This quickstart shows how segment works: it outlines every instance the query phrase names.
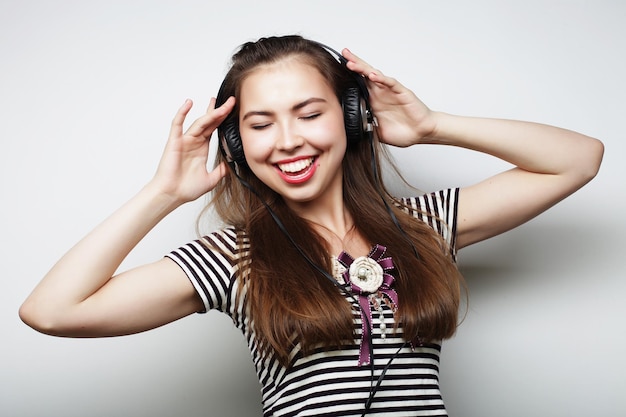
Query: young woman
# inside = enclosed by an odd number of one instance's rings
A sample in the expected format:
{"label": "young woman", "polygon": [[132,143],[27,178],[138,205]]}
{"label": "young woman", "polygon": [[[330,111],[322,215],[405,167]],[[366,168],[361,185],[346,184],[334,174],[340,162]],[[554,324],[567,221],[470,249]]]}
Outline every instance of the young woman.
{"label": "young woman", "polygon": [[[264,415],[446,415],[438,385],[439,344],[456,330],[462,280],[455,266],[456,250],[504,232],[524,223],[580,188],[597,174],[604,148],[599,141],[571,131],[528,122],[461,117],[430,110],[412,92],[345,49],[342,57],[323,45],[295,36],[271,37],[244,44],[236,54],[216,100],[212,98],[208,110],[183,133],[183,125],[193,103],[186,101],[174,118],[166,147],[155,176],[141,191],[64,255],[25,301],[19,313],[24,321],[38,331],[58,336],[93,337],[131,334],[160,326],[196,312],[218,309],[229,315],[247,339],[262,388]],[[416,197],[392,198],[386,191],[379,175],[382,144],[403,147],[424,143],[452,145],[483,152],[512,163],[516,167],[468,188],[444,190]],[[126,255],[157,223],[177,207],[213,191],[212,205],[227,226],[176,250],[156,262],[113,275]],[[206,169],[209,139],[218,127],[221,151],[214,169]]]}

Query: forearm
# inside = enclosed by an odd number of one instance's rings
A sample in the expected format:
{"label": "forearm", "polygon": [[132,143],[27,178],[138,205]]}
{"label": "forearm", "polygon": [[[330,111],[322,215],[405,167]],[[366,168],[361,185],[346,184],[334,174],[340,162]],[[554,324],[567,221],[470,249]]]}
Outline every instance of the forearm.
{"label": "forearm", "polygon": [[24,303],[23,311],[30,307],[32,311],[50,308],[63,310],[79,304],[97,291],[110,279],[126,256],[155,225],[180,204],[149,184],[130,200],[94,229],[66,253],[50,270]]}
{"label": "forearm", "polygon": [[535,123],[510,120],[465,117],[436,112],[432,114],[436,121],[436,128],[430,136],[419,142],[424,143],[443,144],[457,146],[489,154],[506,161],[524,170],[537,173],[560,175],[568,174],[592,178],[598,170],[602,153],[602,144],[597,140],[575,132],[551,126]]}

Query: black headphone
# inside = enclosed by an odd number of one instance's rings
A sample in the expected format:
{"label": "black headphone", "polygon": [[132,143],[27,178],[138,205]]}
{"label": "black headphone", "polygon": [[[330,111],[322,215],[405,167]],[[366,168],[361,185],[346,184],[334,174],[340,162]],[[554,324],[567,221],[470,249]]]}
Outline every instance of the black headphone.
{"label": "black headphone", "polygon": [[[371,139],[374,123],[374,117],[369,104],[369,93],[363,77],[347,68],[347,60],[337,51],[321,43],[310,41],[332,55],[352,76],[356,82],[357,87],[348,87],[341,95],[341,103],[344,115],[344,123],[348,146],[357,143],[365,138]],[[238,164],[246,164],[241,137],[239,131],[239,124],[236,115],[230,115],[218,126],[218,133],[220,150],[226,157],[228,161]],[[216,98],[216,107],[221,105],[229,98],[224,96],[224,83],[223,81]]]}

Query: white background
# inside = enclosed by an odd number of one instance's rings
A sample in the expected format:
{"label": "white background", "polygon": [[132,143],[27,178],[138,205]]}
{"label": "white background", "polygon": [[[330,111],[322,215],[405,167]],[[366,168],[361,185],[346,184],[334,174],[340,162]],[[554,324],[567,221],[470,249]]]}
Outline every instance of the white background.
{"label": "white background", "polygon": [[[217,313],[197,315],[145,334],[113,339],[69,340],[40,335],[18,321],[17,307],[56,260],[84,234],[136,192],[151,177],[160,156],[173,114],[187,96],[197,102],[192,116],[199,115],[217,89],[236,45],[263,35],[299,33],[337,48],[347,47],[414,90],[431,108],[457,114],[527,119],[562,126],[600,138],[606,145],[605,161],[598,176],[580,192],[519,229],[461,251],[459,263],[469,283],[471,305],[456,338],[444,344],[440,382],[451,415],[468,417],[535,416],[626,416],[626,319],[624,254],[625,168],[624,122],[626,83],[626,3],[619,1],[311,1],[64,1],[3,0],[0,6],[0,134],[2,274],[0,284],[0,416],[259,416],[258,386],[244,342],[227,318]],[[508,167],[503,163],[466,150],[424,146],[394,152],[408,179],[422,190],[467,185]],[[194,237],[194,220],[203,200],[180,209],[159,225],[124,263],[123,268],[153,260]]]}

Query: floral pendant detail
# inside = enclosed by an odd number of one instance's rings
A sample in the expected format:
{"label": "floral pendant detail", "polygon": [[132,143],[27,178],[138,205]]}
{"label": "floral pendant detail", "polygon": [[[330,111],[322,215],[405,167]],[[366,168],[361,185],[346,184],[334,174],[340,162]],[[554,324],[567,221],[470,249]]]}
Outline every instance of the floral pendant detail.
{"label": "floral pendant detail", "polygon": [[380,264],[370,257],[358,257],[350,264],[348,272],[349,272],[350,282],[356,284],[361,290],[361,292],[370,293],[370,294],[376,292],[380,287],[383,282],[383,277],[384,271]]}
{"label": "floral pendant detail", "polygon": [[345,268],[342,277],[345,283],[349,284],[352,292],[358,295],[362,327],[362,336],[360,344],[359,366],[369,364],[371,360],[370,339],[373,331],[372,310],[372,302],[382,318],[380,328],[383,334],[386,327],[382,313],[382,305],[383,297],[388,298],[395,310],[398,304],[398,297],[396,292],[392,287],[395,278],[388,272],[395,269],[391,257],[385,257],[386,247],[376,244],[368,256],[354,259],[346,252],[342,252],[337,259]]}

